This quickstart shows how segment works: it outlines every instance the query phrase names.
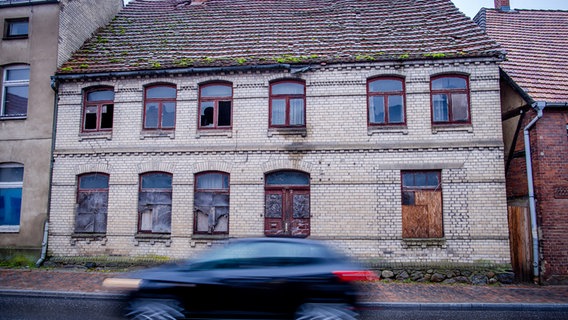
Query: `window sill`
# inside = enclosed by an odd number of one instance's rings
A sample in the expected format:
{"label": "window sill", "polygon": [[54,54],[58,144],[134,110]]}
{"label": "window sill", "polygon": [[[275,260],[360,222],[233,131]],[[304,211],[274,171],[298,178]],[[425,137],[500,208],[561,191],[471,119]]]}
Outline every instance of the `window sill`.
{"label": "window sill", "polygon": [[71,235],[71,245],[74,246],[78,243],[76,242],[82,241],[86,243],[86,244],[90,244],[92,242],[98,241],[101,245],[105,246],[107,242],[107,238],[105,233],[76,233]]}
{"label": "window sill", "polygon": [[275,135],[299,135],[303,137],[307,137],[307,129],[304,127],[300,128],[269,128],[267,132],[267,137],[271,137]]}
{"label": "window sill", "polygon": [[174,139],[175,137],[175,131],[171,130],[165,131],[159,130],[155,130],[157,131],[142,131],[140,134],[140,140],[143,140],[147,138],[165,138]]}
{"label": "window sill", "polygon": [[464,132],[473,133],[473,126],[470,124],[455,124],[441,125],[437,124],[439,125],[433,125],[432,128],[432,134],[436,134],[440,132]]}
{"label": "window sill", "polygon": [[134,240],[134,245],[138,247],[140,243],[149,243],[150,245],[154,245],[157,243],[164,243],[166,247],[170,247],[172,242],[171,238],[171,234],[162,234],[142,233],[138,233],[137,235],[136,233]]}
{"label": "window sill", "polygon": [[211,136],[225,136],[229,138],[232,138],[232,129],[199,129],[196,133],[196,138]]}
{"label": "window sill", "polygon": [[19,233],[20,229],[20,226],[13,226],[3,225],[5,226],[0,226],[0,233]]}
{"label": "window sill", "polygon": [[420,247],[424,248],[429,247],[440,247],[445,248],[446,246],[446,239],[444,238],[403,238],[403,247],[407,248],[410,247]]}
{"label": "window sill", "polygon": [[408,128],[405,126],[390,126],[386,125],[388,126],[376,126],[368,127],[367,133],[370,137],[371,136],[375,134],[390,134],[395,133],[399,134],[408,135]]}
{"label": "window sill", "polygon": [[79,137],[79,141],[87,140],[98,139],[112,140],[112,132],[94,132],[90,133],[80,133]]}
{"label": "window sill", "polygon": [[229,238],[229,235],[227,234],[193,234],[191,237],[192,240],[224,240]]}
{"label": "window sill", "polygon": [[4,116],[0,116],[0,121],[9,120],[25,120],[27,119],[27,115],[15,116],[8,116],[2,115]]}

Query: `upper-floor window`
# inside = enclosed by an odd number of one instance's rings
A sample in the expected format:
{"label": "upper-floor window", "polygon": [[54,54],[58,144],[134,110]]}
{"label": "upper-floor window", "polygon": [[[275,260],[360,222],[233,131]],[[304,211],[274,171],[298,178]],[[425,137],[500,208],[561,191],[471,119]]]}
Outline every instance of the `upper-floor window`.
{"label": "upper-floor window", "polygon": [[76,211],[75,232],[82,233],[105,233],[107,224],[108,201],[109,189],[109,175],[102,173],[89,173],[78,176],[78,181]]}
{"label": "upper-floor window", "polygon": [[305,83],[300,81],[290,80],[284,80],[282,81],[274,82],[270,84],[270,114],[269,118],[270,127],[305,127],[305,114],[306,116],[305,103],[306,99],[305,94]]}
{"label": "upper-floor window", "polygon": [[227,234],[229,226],[228,222],[229,218],[229,174],[221,172],[204,172],[196,175],[195,183],[194,204],[195,209],[194,222],[194,233],[223,234]]}
{"label": "upper-floor window", "polygon": [[143,128],[151,130],[160,129],[167,129],[169,130],[174,129],[175,125],[176,105],[176,99],[177,91],[175,85],[154,85],[145,88],[145,102]]}
{"label": "upper-floor window", "polygon": [[138,207],[139,217],[139,232],[148,233],[171,233],[171,227],[172,193],[172,175],[164,172],[150,172],[140,175],[140,183]]}
{"label": "upper-floor window", "polygon": [[17,229],[20,224],[20,220],[22,200],[22,193],[24,168],[21,164],[15,163],[5,163],[0,165],[0,231],[6,230],[9,231],[17,231]]}
{"label": "upper-floor window", "polygon": [[232,121],[232,103],[233,97],[232,85],[229,83],[209,83],[200,86],[199,97],[199,128],[209,129],[230,128]]}
{"label": "upper-floor window", "polygon": [[368,106],[368,125],[388,125],[393,124],[397,125],[405,123],[405,92],[403,79],[382,77],[371,79],[367,82]]}
{"label": "upper-floor window", "polygon": [[469,103],[469,82],[467,76],[455,75],[443,75],[442,76],[432,77],[431,83],[432,123],[438,124],[468,123],[471,121]]}
{"label": "upper-floor window", "polygon": [[29,18],[19,18],[17,19],[6,19],[4,27],[4,39],[20,39],[28,37],[29,27]]}
{"label": "upper-floor window", "polygon": [[97,88],[85,92],[84,97],[83,128],[82,126],[83,132],[107,131],[112,130],[113,122],[114,96],[114,92],[112,88]]}
{"label": "upper-floor window", "polygon": [[23,117],[27,116],[30,69],[28,65],[18,65],[4,68],[2,83],[2,104],[0,117]]}

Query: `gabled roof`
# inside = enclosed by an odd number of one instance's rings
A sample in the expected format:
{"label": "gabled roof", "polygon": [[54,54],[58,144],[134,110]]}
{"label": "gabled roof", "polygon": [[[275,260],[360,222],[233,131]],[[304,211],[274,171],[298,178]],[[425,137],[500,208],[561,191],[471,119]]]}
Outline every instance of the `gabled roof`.
{"label": "gabled roof", "polygon": [[502,63],[502,68],[534,101],[561,102],[568,102],[568,11],[552,10],[517,10],[506,12],[494,9],[482,9],[474,20],[486,29],[487,34],[501,44],[507,52],[507,60]]}
{"label": "gabled roof", "polygon": [[89,73],[214,66],[264,65],[275,63],[299,64],[356,62],[453,57],[501,57],[503,53],[497,43],[484,34],[480,28],[457,9],[450,0],[207,0],[136,0],[129,3],[108,26],[94,36],[59,69],[59,73],[84,74]]}

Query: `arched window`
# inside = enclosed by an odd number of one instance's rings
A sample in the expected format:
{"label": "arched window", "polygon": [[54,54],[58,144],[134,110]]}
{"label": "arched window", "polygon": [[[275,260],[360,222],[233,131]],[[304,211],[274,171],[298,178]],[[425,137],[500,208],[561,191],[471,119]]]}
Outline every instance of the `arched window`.
{"label": "arched window", "polygon": [[171,227],[172,191],[172,175],[164,172],[148,172],[140,175],[140,183],[138,207],[139,215],[139,232],[146,233],[171,233]]}
{"label": "arched window", "polygon": [[109,184],[109,175],[102,173],[89,173],[78,176],[78,182],[76,206],[76,211],[75,232],[80,233],[106,233],[108,206]]}
{"label": "arched window", "polygon": [[108,131],[112,130],[113,125],[114,97],[114,91],[112,87],[106,87],[104,88],[97,88],[86,90],[84,94],[83,122],[82,131],[87,132]]}
{"label": "arched window", "polygon": [[194,204],[195,209],[194,220],[194,233],[199,234],[228,234],[229,229],[229,174],[222,172],[203,172],[195,175],[195,181]]}
{"label": "arched window", "polygon": [[431,83],[432,123],[437,124],[467,123],[471,122],[469,102],[469,81],[467,76],[457,75],[444,75],[433,77]]}
{"label": "arched window", "polygon": [[310,178],[308,174],[303,172],[290,170],[283,170],[266,174],[265,179],[265,236],[271,236],[294,237],[307,237],[310,233]]}
{"label": "arched window", "polygon": [[144,105],[145,105],[144,114],[143,128],[147,130],[156,130],[160,129],[165,130],[172,130],[175,128],[176,102],[177,91],[175,85],[167,85],[153,85],[145,88]]}
{"label": "arched window", "polygon": [[232,85],[229,83],[215,83],[208,83],[200,86],[199,97],[199,129],[226,129],[231,127],[232,121],[232,106],[233,94]]}
{"label": "arched window", "polygon": [[22,193],[24,169],[23,165],[16,163],[2,163],[0,166],[0,230],[13,231],[19,231],[22,200]]}
{"label": "arched window", "polygon": [[305,84],[303,81],[289,80],[281,80],[270,84],[270,112],[269,121],[270,127],[305,127],[305,122],[306,112],[305,107],[306,103],[305,88]]}
{"label": "arched window", "polygon": [[30,67],[27,65],[15,65],[13,66],[5,67],[3,71],[2,86],[2,99],[0,117],[8,118],[9,117],[18,118],[27,116],[28,100],[30,73]]}
{"label": "arched window", "polygon": [[370,126],[377,125],[399,125],[405,123],[405,88],[403,79],[388,77],[381,77],[368,80],[367,84],[368,106],[368,123]]}

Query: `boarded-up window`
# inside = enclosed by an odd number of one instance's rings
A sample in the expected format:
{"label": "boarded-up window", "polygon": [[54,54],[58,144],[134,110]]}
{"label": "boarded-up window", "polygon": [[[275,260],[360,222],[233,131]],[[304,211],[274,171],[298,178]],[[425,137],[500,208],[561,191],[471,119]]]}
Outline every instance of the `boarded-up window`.
{"label": "boarded-up window", "polygon": [[195,213],[194,233],[199,234],[228,234],[229,206],[229,175],[221,172],[204,172],[196,175],[194,199]]}
{"label": "boarded-up window", "polygon": [[80,233],[106,233],[108,205],[109,175],[101,173],[90,173],[79,176],[78,181],[78,188],[76,210],[75,232]]}
{"label": "boarded-up window", "polygon": [[139,231],[146,233],[171,233],[171,218],[172,196],[172,175],[167,173],[157,172],[143,174],[140,177],[140,185],[138,209],[139,213]]}
{"label": "boarded-up window", "polygon": [[402,223],[403,227],[402,234],[403,238],[443,238],[442,204],[442,195],[440,175],[440,171],[402,171]]}

